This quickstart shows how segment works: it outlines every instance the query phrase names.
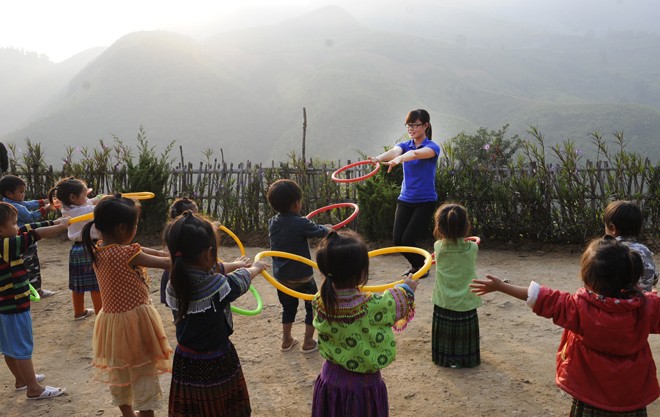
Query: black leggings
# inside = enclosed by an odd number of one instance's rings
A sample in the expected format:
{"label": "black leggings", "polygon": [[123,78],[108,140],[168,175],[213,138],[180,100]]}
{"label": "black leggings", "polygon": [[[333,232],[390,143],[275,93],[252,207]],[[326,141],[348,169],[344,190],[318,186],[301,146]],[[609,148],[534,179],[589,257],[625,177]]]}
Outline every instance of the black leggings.
{"label": "black leggings", "polygon": [[[410,246],[417,247],[417,241],[426,239],[430,234],[430,229],[431,221],[437,202],[411,203],[403,202],[399,200],[396,208],[393,233],[394,246]],[[414,268],[420,268],[424,262],[424,257],[420,255],[411,253],[401,253]]]}

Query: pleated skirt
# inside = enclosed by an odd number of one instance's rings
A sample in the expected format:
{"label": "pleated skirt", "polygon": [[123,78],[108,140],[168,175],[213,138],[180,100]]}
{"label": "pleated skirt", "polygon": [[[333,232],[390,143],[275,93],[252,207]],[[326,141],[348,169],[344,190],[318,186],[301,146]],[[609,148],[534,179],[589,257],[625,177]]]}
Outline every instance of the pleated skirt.
{"label": "pleated skirt", "polygon": [[99,287],[96,275],[93,269],[92,260],[86,252],[82,243],[76,241],[70,250],[69,267],[69,289],[75,292],[82,293],[92,291],[99,291]]}
{"label": "pleated skirt", "polygon": [[382,378],[380,371],[373,373],[358,373],[347,370],[339,365],[326,361],[323,366],[321,372],[316,381],[314,387],[312,407],[312,417],[387,417],[389,410],[386,385]]}
{"label": "pleated skirt", "polygon": [[180,345],[176,347],[173,364],[172,377],[169,400],[169,417],[219,417],[223,416],[240,417],[246,417],[251,415],[251,408],[246,384],[238,356],[233,344],[229,342],[227,347],[222,350],[206,352],[199,352],[184,347]]}
{"label": "pleated skirt", "polygon": [[463,312],[453,311],[436,306],[434,308],[432,327],[432,359],[435,364],[445,367],[458,368],[470,368],[480,365],[479,321],[476,309]]}
{"label": "pleated skirt", "polygon": [[576,399],[573,399],[571,410],[569,417],[647,417],[647,412],[646,407],[633,411],[617,412],[600,409],[589,405]]}

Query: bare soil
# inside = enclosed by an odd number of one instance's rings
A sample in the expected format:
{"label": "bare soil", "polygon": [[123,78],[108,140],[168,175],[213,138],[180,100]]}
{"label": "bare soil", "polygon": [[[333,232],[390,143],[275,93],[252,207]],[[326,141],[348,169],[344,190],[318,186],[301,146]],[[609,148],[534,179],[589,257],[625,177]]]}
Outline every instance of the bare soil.
{"label": "bare soil", "polygon": [[[484,305],[479,309],[482,365],[473,369],[449,369],[438,367],[431,362],[430,334],[433,306],[431,300],[434,282],[433,272],[429,278],[422,280],[417,291],[417,314],[406,330],[398,335],[398,359],[382,372],[388,386],[391,416],[564,416],[570,411],[571,399],[554,385],[555,353],[562,331],[549,320],[535,316],[524,303],[501,294],[491,294],[484,297]],[[8,417],[47,416],[85,417],[94,416],[121,416],[118,408],[112,406],[108,388],[101,383],[92,380],[91,343],[94,318],[74,322],[68,282],[68,252],[71,244],[61,237],[38,243],[45,288],[56,290],[57,294],[32,305],[35,348],[33,359],[37,373],[46,373],[45,384],[67,388],[67,395],[49,400],[27,401],[24,392],[15,392],[13,378],[6,366],[0,366],[0,415]],[[264,311],[256,317],[234,316],[235,332],[232,337],[243,366],[253,409],[253,416],[304,416],[310,414],[313,385],[324,360],[317,353],[306,355],[295,349],[288,352],[280,352],[281,312],[275,291],[264,279],[256,278],[254,282],[264,301]],[[525,286],[532,279],[554,288],[574,291],[581,286],[578,276],[579,252],[507,251],[482,248],[478,261],[478,275],[489,272]],[[370,283],[392,282],[407,268],[403,258],[397,254],[372,258]],[[161,315],[173,347],[176,342],[170,311],[159,303],[159,271],[150,271],[153,301]],[[164,395],[163,408],[155,415],[166,416],[170,374],[160,377]],[[304,330],[302,306],[293,333],[301,340]],[[237,247],[222,247],[221,258],[234,259],[238,254]],[[243,308],[254,308],[254,299],[248,294],[235,303]],[[648,406],[648,416],[660,416],[660,401]],[[652,350],[660,353],[660,338],[651,335]],[[249,247],[246,252],[251,256],[267,248]],[[91,298],[85,301],[91,308]]]}

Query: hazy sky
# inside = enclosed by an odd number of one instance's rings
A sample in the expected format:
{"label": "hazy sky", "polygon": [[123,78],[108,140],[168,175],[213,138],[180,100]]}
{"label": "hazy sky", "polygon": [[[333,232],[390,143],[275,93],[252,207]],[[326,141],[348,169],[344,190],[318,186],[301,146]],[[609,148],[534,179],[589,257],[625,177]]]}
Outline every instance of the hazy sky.
{"label": "hazy sky", "polygon": [[571,32],[589,29],[584,15],[595,21],[595,29],[631,29],[654,30],[660,14],[648,12],[650,3],[655,11],[660,9],[653,4],[656,0],[399,0],[189,0],[115,0],[111,1],[83,0],[21,0],[5,2],[0,10],[0,47],[9,46],[48,55],[53,62],[58,62],[86,49],[99,46],[107,47],[127,33],[143,30],[170,30],[198,38],[233,29],[276,23],[291,17],[302,15],[325,5],[338,4],[362,22],[375,22],[381,15],[391,21],[399,16],[414,24],[416,16],[432,8],[437,11],[439,7],[460,8],[522,22],[531,26]]}

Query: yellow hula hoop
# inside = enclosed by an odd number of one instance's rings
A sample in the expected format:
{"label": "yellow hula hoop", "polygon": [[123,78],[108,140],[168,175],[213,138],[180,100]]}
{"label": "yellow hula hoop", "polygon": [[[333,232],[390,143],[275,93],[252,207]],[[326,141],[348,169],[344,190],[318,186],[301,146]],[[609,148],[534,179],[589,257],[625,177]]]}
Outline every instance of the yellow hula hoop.
{"label": "yellow hula hoop", "polygon": [[245,257],[246,253],[243,245],[239,238],[229,229],[223,225],[219,225],[217,229],[221,230],[230,236],[235,241],[239,248],[241,255]]}
{"label": "yellow hula hoop", "polygon": [[[134,192],[130,193],[122,193],[121,195],[124,197],[133,199],[138,200],[144,200],[154,198],[155,194],[151,192]],[[85,221],[89,221],[95,218],[93,212],[78,216],[70,219],[69,224]]]}
{"label": "yellow hula hoop", "polygon": [[[430,269],[433,261],[432,256],[428,251],[420,248],[407,246],[395,246],[385,248],[377,249],[369,252],[369,258],[387,254],[400,253],[400,252],[413,253],[423,256],[425,258],[423,266],[416,272],[412,275],[412,279],[417,280]],[[380,292],[393,287],[398,284],[403,284],[405,280],[401,279],[401,280],[386,284],[360,287],[362,291],[376,292]]]}
{"label": "yellow hula hoop", "polygon": [[[260,274],[272,285],[277,289],[290,296],[305,300],[310,301],[314,298],[314,294],[306,294],[291,289],[278,282],[270,273],[263,269]],[[278,251],[263,251],[254,256],[255,262],[265,257],[281,257],[301,262],[318,269],[317,263],[307,258],[286,252]]]}
{"label": "yellow hula hoop", "polygon": [[[263,303],[259,293],[258,292],[255,287],[251,283],[249,289],[255,298],[257,303],[257,307],[253,310],[248,310],[237,307],[233,305],[230,306],[231,311],[238,314],[248,316],[253,316],[258,314],[262,311],[263,307]],[[246,256],[246,253],[243,245],[239,238],[229,229],[223,225],[219,225],[218,228],[219,229],[231,236],[238,246],[242,256]]]}
{"label": "yellow hula hoop", "polygon": [[[369,258],[386,254],[404,252],[415,253],[424,256],[425,260],[423,265],[417,272],[413,274],[412,279],[418,279],[430,269],[432,262],[432,257],[430,253],[423,249],[414,247],[401,246],[378,249],[368,252]],[[256,262],[264,257],[281,257],[300,262],[318,269],[316,262],[304,257],[286,252],[278,251],[263,251],[254,256]],[[260,272],[266,280],[277,289],[291,296],[308,301],[313,299],[315,295],[302,293],[291,289],[278,282],[268,271],[264,270]],[[370,286],[364,286],[360,288],[361,291],[380,292],[393,287],[398,284],[404,283],[403,279],[395,282],[387,284]]]}

